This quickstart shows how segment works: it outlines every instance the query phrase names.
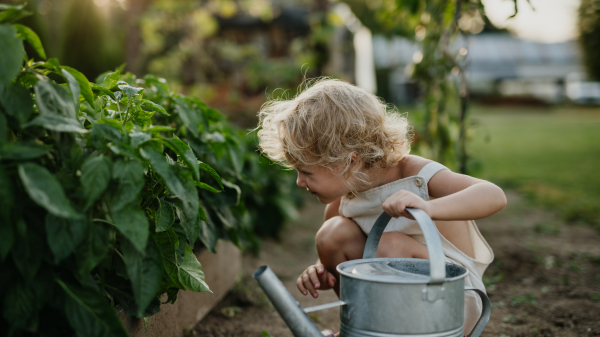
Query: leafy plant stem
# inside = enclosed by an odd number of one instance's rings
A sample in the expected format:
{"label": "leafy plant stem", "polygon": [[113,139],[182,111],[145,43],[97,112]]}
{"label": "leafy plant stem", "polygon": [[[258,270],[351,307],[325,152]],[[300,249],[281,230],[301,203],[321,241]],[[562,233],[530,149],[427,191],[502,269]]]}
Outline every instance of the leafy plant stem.
{"label": "leafy plant stem", "polygon": [[124,124],[126,124],[128,122],[129,112],[131,108],[131,98],[128,98],[127,103],[128,101],[127,108],[125,118]]}
{"label": "leafy plant stem", "polygon": [[142,203],[141,208],[144,209],[147,205],[148,204],[154,200],[165,191],[165,185],[164,185],[160,187],[158,192],[153,194],[145,199]]}
{"label": "leafy plant stem", "polygon": [[117,254],[118,255],[119,255],[122,260],[125,261],[123,256],[118,250],[116,247],[113,247],[113,249]]}
{"label": "leafy plant stem", "polygon": [[117,225],[112,222],[102,219],[93,219],[93,221],[99,222],[103,222],[111,225],[117,227],[115,226]]}
{"label": "leafy plant stem", "polygon": [[123,121],[123,120],[120,108],[120,104],[118,100],[116,101],[119,114],[120,121],[123,125],[124,124]]}

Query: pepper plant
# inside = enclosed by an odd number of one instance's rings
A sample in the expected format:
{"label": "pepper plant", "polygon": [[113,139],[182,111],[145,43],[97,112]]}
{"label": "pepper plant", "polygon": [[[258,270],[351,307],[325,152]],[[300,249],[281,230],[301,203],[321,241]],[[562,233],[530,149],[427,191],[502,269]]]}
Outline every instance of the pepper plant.
{"label": "pepper plant", "polygon": [[[172,92],[164,81],[152,76],[139,79],[118,70],[102,74],[94,84],[75,69],[61,65],[57,59],[48,59],[38,37],[31,29],[13,22],[28,14],[21,6],[0,5],[0,161],[0,288],[1,318],[0,335],[13,336],[27,335],[128,336],[113,307],[121,308],[128,316],[147,317],[160,311],[161,299],[173,303],[179,290],[210,291],[193,249],[203,246],[214,252],[217,240],[224,236],[240,246],[256,247],[254,214],[245,208],[245,202],[268,208],[273,203],[273,213],[290,217],[296,204],[288,196],[277,202],[257,196],[242,198],[242,190],[236,183],[258,174],[256,167],[268,167],[268,163],[258,162],[256,153],[247,150],[252,142],[226,123],[221,115],[197,99]],[[24,52],[23,40],[29,43],[41,61],[36,61]],[[280,175],[268,179],[290,186],[290,180]],[[272,196],[280,196],[287,191],[280,186]],[[242,188],[253,187],[252,183],[246,183]],[[223,170],[224,178],[215,170]]]}

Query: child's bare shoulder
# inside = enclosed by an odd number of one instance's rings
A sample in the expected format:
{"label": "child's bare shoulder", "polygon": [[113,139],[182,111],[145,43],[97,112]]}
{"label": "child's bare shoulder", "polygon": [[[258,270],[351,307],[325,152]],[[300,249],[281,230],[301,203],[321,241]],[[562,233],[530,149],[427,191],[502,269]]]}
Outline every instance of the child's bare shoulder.
{"label": "child's bare shoulder", "polygon": [[407,155],[401,160],[400,165],[401,174],[403,178],[417,175],[422,168],[429,163],[433,161],[419,156],[413,155]]}

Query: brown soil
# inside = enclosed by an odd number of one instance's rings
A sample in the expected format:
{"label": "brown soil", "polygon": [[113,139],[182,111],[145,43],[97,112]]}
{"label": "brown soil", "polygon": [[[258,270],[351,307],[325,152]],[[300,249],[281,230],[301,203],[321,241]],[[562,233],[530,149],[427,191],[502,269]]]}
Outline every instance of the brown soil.
{"label": "brown soil", "polygon": [[[484,278],[492,305],[492,316],[482,336],[600,336],[600,233],[588,227],[565,224],[551,212],[536,208],[514,193],[508,193],[509,204],[502,212],[478,222],[479,228],[494,250],[495,260],[486,272]],[[191,331],[190,335],[210,337],[293,336],[282,320],[274,310],[250,275],[260,265],[267,264],[272,268],[296,299],[305,307],[336,301],[338,297],[331,291],[325,291],[316,299],[302,296],[296,288],[295,281],[298,275],[317,259],[314,243],[314,235],[322,222],[323,206],[311,200],[302,211],[300,220],[288,226],[284,232],[281,241],[265,241],[263,249],[258,257],[249,255],[244,257],[244,273],[237,285],[219,305]],[[339,309],[329,309],[310,315],[320,329],[339,330]]]}

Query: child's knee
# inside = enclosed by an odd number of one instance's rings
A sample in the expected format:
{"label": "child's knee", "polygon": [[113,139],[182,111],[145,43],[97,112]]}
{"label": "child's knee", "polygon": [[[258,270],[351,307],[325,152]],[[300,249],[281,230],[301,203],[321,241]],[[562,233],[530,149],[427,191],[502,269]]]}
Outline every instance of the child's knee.
{"label": "child's knee", "polygon": [[405,234],[397,232],[389,232],[383,234],[380,241],[377,252],[377,257],[415,258],[428,258],[426,245]]}
{"label": "child's knee", "polygon": [[325,222],[317,233],[315,239],[316,248],[319,253],[318,255],[341,251],[344,246],[350,241],[356,240],[358,235],[364,237],[364,235],[356,223],[350,219],[340,216],[336,216],[329,219]]}

